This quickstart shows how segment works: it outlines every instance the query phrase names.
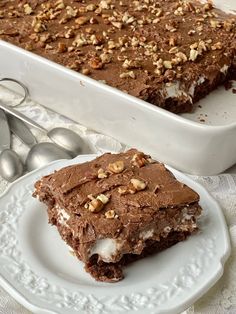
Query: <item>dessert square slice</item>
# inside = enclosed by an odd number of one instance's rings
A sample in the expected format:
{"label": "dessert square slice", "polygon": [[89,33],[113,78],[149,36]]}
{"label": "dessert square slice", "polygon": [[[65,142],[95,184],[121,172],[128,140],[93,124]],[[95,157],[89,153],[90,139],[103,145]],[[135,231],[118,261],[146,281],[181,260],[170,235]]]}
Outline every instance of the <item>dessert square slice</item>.
{"label": "dessert square slice", "polygon": [[48,209],[49,222],[57,227],[62,238],[72,249],[77,257],[85,263],[85,268],[97,281],[116,282],[123,278],[122,268],[125,264],[169,247],[183,240],[197,230],[197,225],[196,221],[201,212],[199,204],[199,195],[186,185],[177,181],[171,172],[162,164],[141,152],[132,149],[124,153],[116,154],[107,153],[89,162],[69,166],[44,177],[35,184],[34,196],[47,205]]}

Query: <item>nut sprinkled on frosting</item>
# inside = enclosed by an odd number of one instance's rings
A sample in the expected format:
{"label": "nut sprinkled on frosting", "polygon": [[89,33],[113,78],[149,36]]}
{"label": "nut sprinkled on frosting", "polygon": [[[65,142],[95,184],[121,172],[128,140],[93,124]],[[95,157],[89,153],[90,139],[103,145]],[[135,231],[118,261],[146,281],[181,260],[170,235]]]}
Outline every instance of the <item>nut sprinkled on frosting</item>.
{"label": "nut sprinkled on frosting", "polygon": [[108,166],[108,170],[113,173],[117,173],[116,174],[120,173],[125,169],[124,162],[122,161],[117,161],[113,163],[110,163]]}
{"label": "nut sprinkled on frosting", "polygon": [[138,152],[140,153],[134,154],[134,155],[131,161],[131,163],[135,166],[139,167],[139,168],[143,166],[147,163],[147,161],[145,157],[144,153]]}
{"label": "nut sprinkled on frosting", "polygon": [[100,200],[104,205],[108,203],[109,199],[109,197],[105,196],[107,195],[101,194],[97,196],[96,199]]}
{"label": "nut sprinkled on frosting", "polygon": [[105,217],[108,219],[118,218],[118,216],[115,212],[114,210],[110,210],[105,213]]}
{"label": "nut sprinkled on frosting", "polygon": [[109,201],[109,197],[103,194],[99,194],[96,198],[92,195],[88,195],[88,197],[91,201],[88,203],[86,203],[84,207],[90,211],[96,213],[100,212],[104,207],[104,205],[108,203]]}
{"label": "nut sprinkled on frosting", "polygon": [[131,183],[137,191],[140,191],[145,189],[147,185],[145,182],[139,179],[138,179],[132,178],[134,179],[131,179],[130,183],[131,181]]}
{"label": "nut sprinkled on frosting", "polygon": [[134,178],[133,177],[128,185],[129,186],[123,187],[119,187],[118,189],[118,193],[122,195],[131,194],[135,194],[136,192],[144,190],[147,186],[147,184],[143,181],[139,179]]}
{"label": "nut sprinkled on frosting", "polygon": [[107,172],[103,171],[105,170],[101,168],[98,170],[98,178],[101,179],[109,177],[108,176]]}
{"label": "nut sprinkled on frosting", "polygon": [[30,5],[28,3],[24,5],[24,10],[25,14],[30,15],[33,11]]}
{"label": "nut sprinkled on frosting", "polygon": [[88,205],[88,210],[92,212],[97,213],[101,211],[103,209],[104,205],[101,200],[97,199],[95,199],[91,201]]}

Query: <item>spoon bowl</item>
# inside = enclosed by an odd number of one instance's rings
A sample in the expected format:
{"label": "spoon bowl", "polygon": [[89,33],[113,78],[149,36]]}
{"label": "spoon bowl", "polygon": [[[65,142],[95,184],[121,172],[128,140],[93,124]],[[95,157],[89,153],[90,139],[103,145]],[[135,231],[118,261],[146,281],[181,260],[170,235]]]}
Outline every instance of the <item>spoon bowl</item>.
{"label": "spoon bowl", "polygon": [[73,157],[77,156],[81,151],[82,144],[82,140],[80,136],[78,134],[71,130],[61,127],[53,128],[53,129],[49,131],[40,125],[23,114],[12,108],[6,105],[0,101],[0,108],[2,109],[6,112],[14,116],[28,124],[36,128],[47,135],[55,144],[61,147],[65,150],[69,152],[72,158]]}
{"label": "spoon bowl", "polygon": [[0,176],[9,182],[13,182],[23,174],[24,170],[23,164],[19,157],[13,150],[9,149],[6,149],[0,153]]}
{"label": "spoon bowl", "polygon": [[27,157],[26,162],[26,167],[28,171],[32,171],[33,170],[41,167],[53,161],[61,159],[71,159],[71,155],[63,149],[56,145],[57,144],[46,142],[42,142],[44,143],[39,143],[33,146],[30,150]]}
{"label": "spoon bowl", "polygon": [[78,156],[81,152],[82,142],[81,144],[81,139],[78,134],[69,129],[61,127],[56,127],[58,128],[54,128],[47,133],[47,136],[55,143],[59,146],[64,148],[72,157],[74,157]]}

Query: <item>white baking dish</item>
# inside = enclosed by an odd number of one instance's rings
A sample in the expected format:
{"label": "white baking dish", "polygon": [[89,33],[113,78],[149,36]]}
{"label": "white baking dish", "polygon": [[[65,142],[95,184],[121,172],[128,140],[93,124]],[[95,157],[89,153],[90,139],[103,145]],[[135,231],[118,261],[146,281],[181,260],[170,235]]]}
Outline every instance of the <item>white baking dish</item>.
{"label": "white baking dish", "polygon": [[[192,174],[205,175],[218,174],[236,163],[236,96],[231,92],[222,90],[214,93],[202,101],[202,107],[192,114],[188,114],[183,117],[171,113],[80,74],[0,40],[0,61],[1,77],[9,77],[17,79],[29,87],[31,98],[43,105],[91,128],[114,137],[122,142],[151,154],[160,160],[178,169]],[[207,120],[205,124],[197,122],[202,116]]]}

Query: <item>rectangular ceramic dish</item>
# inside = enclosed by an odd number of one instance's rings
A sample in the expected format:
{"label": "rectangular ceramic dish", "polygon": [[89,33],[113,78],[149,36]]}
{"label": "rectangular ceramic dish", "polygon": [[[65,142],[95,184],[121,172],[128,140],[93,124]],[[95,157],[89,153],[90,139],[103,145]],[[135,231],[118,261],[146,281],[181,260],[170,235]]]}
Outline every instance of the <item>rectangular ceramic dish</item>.
{"label": "rectangular ceramic dish", "polygon": [[[68,117],[90,128],[111,136],[128,145],[142,150],[151,154],[161,161],[185,172],[201,175],[212,175],[222,172],[236,163],[236,96],[231,90],[227,91],[222,87],[201,101],[194,113],[179,116],[166,111],[78,73],[8,43],[0,40],[0,60],[1,78],[10,77],[19,80],[29,88],[31,98],[43,105]],[[225,1],[219,0],[215,2],[219,7],[223,5],[232,10],[236,8],[235,0]]]}

